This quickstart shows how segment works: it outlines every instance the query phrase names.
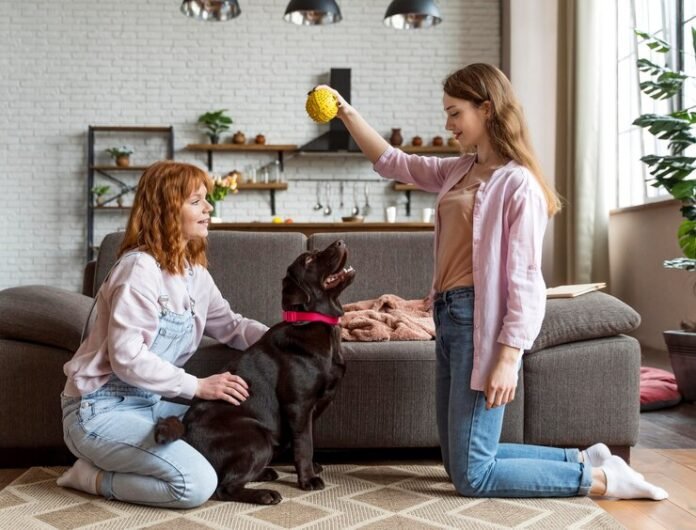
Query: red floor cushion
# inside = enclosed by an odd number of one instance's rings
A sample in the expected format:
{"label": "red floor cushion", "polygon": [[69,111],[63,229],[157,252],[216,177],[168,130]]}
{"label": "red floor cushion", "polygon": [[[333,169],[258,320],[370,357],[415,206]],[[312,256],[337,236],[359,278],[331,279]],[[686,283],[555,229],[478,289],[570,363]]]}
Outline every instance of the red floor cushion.
{"label": "red floor cushion", "polygon": [[681,395],[678,390],[675,378],[673,374],[665,370],[649,367],[641,367],[640,380],[640,411],[647,411],[656,410],[677,405],[681,400]]}

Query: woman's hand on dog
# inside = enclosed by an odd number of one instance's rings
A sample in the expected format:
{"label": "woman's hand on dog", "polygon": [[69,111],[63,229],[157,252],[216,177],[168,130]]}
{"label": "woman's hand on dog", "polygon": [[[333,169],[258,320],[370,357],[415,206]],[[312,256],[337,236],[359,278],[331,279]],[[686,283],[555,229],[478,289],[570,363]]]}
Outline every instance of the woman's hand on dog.
{"label": "woman's hand on dog", "polygon": [[239,405],[249,397],[248,384],[240,377],[227,372],[219,374],[216,374],[202,379],[198,379],[198,385],[196,397],[207,400],[221,400],[229,402],[235,405]]}

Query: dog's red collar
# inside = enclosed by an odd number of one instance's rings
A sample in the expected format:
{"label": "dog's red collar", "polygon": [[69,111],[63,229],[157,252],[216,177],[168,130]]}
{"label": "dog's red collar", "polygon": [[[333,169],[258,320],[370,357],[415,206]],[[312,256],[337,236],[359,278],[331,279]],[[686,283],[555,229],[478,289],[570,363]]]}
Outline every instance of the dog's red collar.
{"label": "dog's red collar", "polygon": [[338,317],[334,317],[315,312],[307,312],[283,311],[282,317],[285,322],[321,322],[333,325],[338,325],[340,320]]}

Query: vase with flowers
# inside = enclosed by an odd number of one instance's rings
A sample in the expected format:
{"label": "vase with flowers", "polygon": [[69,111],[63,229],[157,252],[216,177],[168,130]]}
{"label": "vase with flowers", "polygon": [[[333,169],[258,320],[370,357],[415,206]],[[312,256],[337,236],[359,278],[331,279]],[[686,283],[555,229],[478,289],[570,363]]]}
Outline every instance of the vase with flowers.
{"label": "vase with flowers", "polygon": [[238,193],[237,185],[238,173],[235,171],[223,177],[217,176],[213,176],[213,187],[209,194],[206,197],[206,201],[210,203],[213,207],[213,211],[211,213],[211,222],[220,222],[222,221],[220,209],[222,201],[224,200],[229,193]]}

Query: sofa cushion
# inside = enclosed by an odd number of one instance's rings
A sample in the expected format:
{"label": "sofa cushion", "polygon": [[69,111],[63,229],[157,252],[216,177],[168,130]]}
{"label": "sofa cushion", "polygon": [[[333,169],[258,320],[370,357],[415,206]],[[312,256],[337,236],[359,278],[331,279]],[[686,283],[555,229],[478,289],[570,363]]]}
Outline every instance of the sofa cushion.
{"label": "sofa cushion", "polygon": [[58,347],[73,352],[79,347],[82,330],[93,301],[91,297],[53,287],[33,285],[10,288],[0,291],[0,336],[16,340]]}
{"label": "sofa cushion", "polygon": [[[282,280],[287,268],[296,257],[306,250],[306,237],[300,233],[285,233],[218,231],[213,230],[209,233],[207,255],[209,264],[208,269],[225,299],[229,302],[233,311],[270,325],[279,321],[281,316],[281,296]],[[115,261],[123,236],[122,232],[108,234],[101,243],[96,265],[94,292],[97,291]]]}
{"label": "sofa cushion", "polygon": [[356,270],[356,279],[341,296],[341,302],[345,303],[372,299],[384,294],[395,294],[406,300],[424,298],[430,292],[433,270],[433,232],[353,232],[351,233],[321,233],[310,236],[308,243],[309,249],[320,249],[340,238],[346,242],[349,252],[348,264]]}
{"label": "sofa cushion", "polygon": [[629,306],[617,298],[602,292],[592,292],[575,298],[553,299],[547,300],[546,314],[539,335],[528,352],[534,352],[562,344],[628,333],[637,328],[641,320],[639,314]]}

